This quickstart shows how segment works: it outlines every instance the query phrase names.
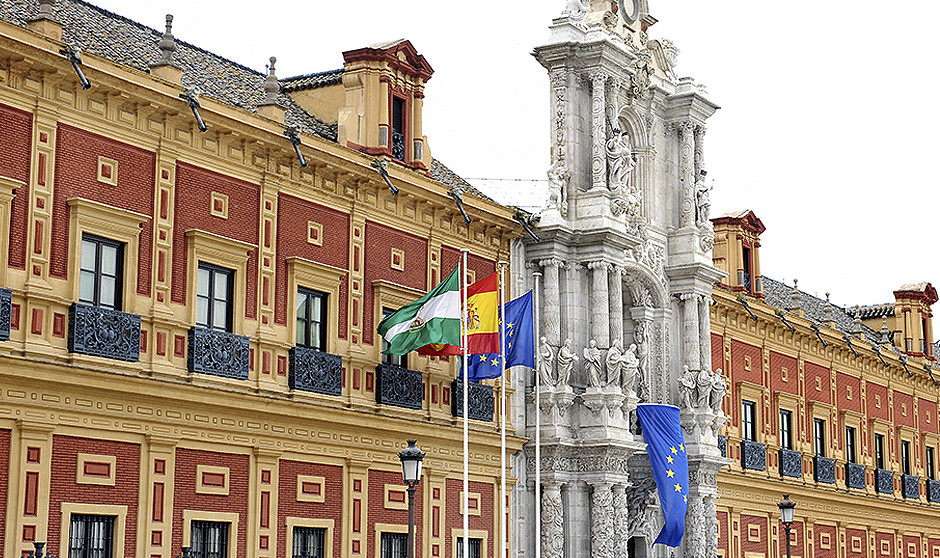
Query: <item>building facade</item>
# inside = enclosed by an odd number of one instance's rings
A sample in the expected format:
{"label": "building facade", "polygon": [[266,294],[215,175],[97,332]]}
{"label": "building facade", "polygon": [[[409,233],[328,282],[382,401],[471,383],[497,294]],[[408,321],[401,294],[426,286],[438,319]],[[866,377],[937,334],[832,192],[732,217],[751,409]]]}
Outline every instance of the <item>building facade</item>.
{"label": "building facade", "polygon": [[731,390],[723,405],[728,421],[722,432],[722,450],[733,462],[718,474],[719,557],[786,556],[786,539],[776,504],[786,492],[797,504],[791,539],[791,556],[856,558],[940,556],[940,486],[937,461],[940,450],[940,373],[931,339],[932,305],[937,302],[937,290],[929,283],[908,284],[895,291],[893,302],[844,309],[760,274],[760,236],[765,227],[753,212],[746,211],[715,218],[715,266],[727,274],[715,288],[711,310],[712,368],[722,370]]}
{"label": "building facade", "polygon": [[[51,555],[169,558],[189,546],[200,556],[320,556],[338,558],[403,556],[409,508],[397,453],[411,437],[427,452],[416,508],[418,554],[453,558],[462,528],[461,397],[454,360],[383,357],[375,326],[385,313],[419,297],[456,266],[462,249],[470,250],[468,276],[481,278],[509,256],[510,240],[522,233],[511,211],[483,197],[431,156],[421,127],[424,86],[434,70],[407,40],[345,52],[343,69],[278,80],[273,57],[267,76],[173,38],[170,17],[163,33],[76,0],[0,0],[0,339],[0,556],[14,558],[43,541]],[[499,436],[493,421],[493,387],[471,389],[471,479],[469,505],[472,556],[493,557],[498,547]],[[510,435],[510,450],[521,449],[521,440]]]}

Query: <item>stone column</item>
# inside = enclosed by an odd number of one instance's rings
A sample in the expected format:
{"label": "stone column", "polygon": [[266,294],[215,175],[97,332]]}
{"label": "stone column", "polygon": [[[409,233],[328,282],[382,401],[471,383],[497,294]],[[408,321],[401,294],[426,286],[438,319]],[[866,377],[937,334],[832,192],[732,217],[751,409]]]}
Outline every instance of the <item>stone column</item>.
{"label": "stone column", "polygon": [[591,516],[591,558],[614,558],[615,554],[614,535],[614,511],[613,494],[611,488],[612,484],[607,482],[592,483],[593,490]]}
{"label": "stone column", "polygon": [[701,365],[710,369],[712,364],[710,321],[710,305],[713,299],[708,295],[701,295],[698,306],[698,327],[700,340],[699,343]]}
{"label": "stone column", "polygon": [[542,557],[547,558],[563,558],[564,552],[564,513],[561,495],[561,484],[556,482],[543,483],[543,493],[541,499],[542,512],[541,517]]}
{"label": "stone column", "polygon": [[679,141],[679,161],[678,174],[680,193],[680,227],[686,227],[695,226],[695,166],[694,162],[695,144],[692,124],[688,122],[678,123]]}
{"label": "stone column", "polygon": [[606,108],[606,86],[607,76],[601,72],[595,72],[590,75],[592,92],[592,189],[605,189],[607,185],[607,171],[605,146],[606,142],[605,112]]}
{"label": "stone column", "polygon": [[683,344],[684,364],[694,371],[700,370],[702,363],[701,359],[699,325],[698,300],[698,295],[692,294],[681,294],[683,317]]}
{"label": "stone column", "polygon": [[598,342],[599,347],[609,347],[610,343],[610,315],[608,287],[608,272],[610,265],[605,262],[592,262],[587,266],[592,270],[593,282],[591,293],[591,337]]}
{"label": "stone column", "polygon": [[629,538],[630,538],[629,527],[629,510],[626,493],[627,485],[617,485],[613,487],[614,525],[614,550],[613,555],[617,558],[628,558]]}
{"label": "stone column", "polygon": [[557,347],[561,345],[560,314],[560,297],[559,268],[561,263],[558,259],[541,260],[539,264],[543,269],[544,276],[542,306],[539,310],[541,314],[541,334],[546,337],[549,343]]}
{"label": "stone column", "polygon": [[566,95],[568,87],[568,74],[565,68],[559,67],[550,71],[550,80],[552,91],[552,108],[553,116],[552,125],[553,161],[565,161],[565,146],[567,142],[567,118]]}
{"label": "stone column", "polygon": [[694,143],[694,177],[696,178],[700,175],[700,171],[704,168],[704,138],[706,131],[706,127],[699,125],[693,127]]}
{"label": "stone column", "polygon": [[612,346],[614,340],[619,340],[623,343],[623,324],[624,320],[623,307],[623,277],[625,270],[621,267],[614,267],[609,274],[609,282],[610,334],[610,341]]}

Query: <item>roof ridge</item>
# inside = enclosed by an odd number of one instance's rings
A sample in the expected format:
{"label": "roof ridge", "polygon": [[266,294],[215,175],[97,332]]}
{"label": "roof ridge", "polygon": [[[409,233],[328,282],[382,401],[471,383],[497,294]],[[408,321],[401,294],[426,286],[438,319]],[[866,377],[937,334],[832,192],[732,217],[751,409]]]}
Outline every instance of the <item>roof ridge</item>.
{"label": "roof ridge", "polygon": [[329,70],[298,75],[288,77],[279,79],[281,82],[298,80],[301,79],[323,75],[326,75],[335,73],[344,72],[346,68],[339,68],[337,69]]}

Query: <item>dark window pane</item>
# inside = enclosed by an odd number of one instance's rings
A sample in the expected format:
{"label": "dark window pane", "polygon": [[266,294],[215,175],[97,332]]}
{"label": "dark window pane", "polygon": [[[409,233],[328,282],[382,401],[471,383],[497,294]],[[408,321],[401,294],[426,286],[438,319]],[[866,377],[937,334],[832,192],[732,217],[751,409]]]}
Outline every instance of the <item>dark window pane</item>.
{"label": "dark window pane", "polygon": [[903,474],[907,475],[911,475],[910,452],[910,442],[902,439],[901,444],[901,458],[902,470]]}
{"label": "dark window pane", "polygon": [[69,543],[69,558],[112,558],[114,517],[82,514],[72,514],[70,522]]}
{"label": "dark window pane", "polygon": [[884,469],[884,438],[882,434],[874,434],[875,458],[875,466],[880,469]]}
{"label": "dark window pane", "polygon": [[934,448],[932,447],[926,447],[926,456],[925,465],[927,477],[932,480],[936,480]]}
{"label": "dark window pane", "polygon": [[403,533],[381,533],[381,554],[380,558],[405,558],[407,553],[407,534]]}
{"label": "dark window pane", "polygon": [[325,529],[321,528],[294,527],[293,532],[293,547],[292,558],[323,558],[324,554],[324,545]]}
{"label": "dark window pane", "polygon": [[325,322],[327,318],[325,309],[327,294],[309,289],[299,288],[298,293],[297,316],[297,345],[322,351],[326,350]]}
{"label": "dark window pane", "polygon": [[[480,558],[481,554],[481,539],[477,538],[469,538],[469,558]],[[463,536],[456,539],[456,558],[463,558],[464,554],[463,546],[464,540]]]}
{"label": "dark window pane", "polygon": [[850,463],[856,463],[856,451],[855,432],[855,428],[851,427],[846,427],[845,434],[846,460]]}
{"label": "dark window pane", "polygon": [[91,235],[83,235],[81,246],[81,268],[79,276],[79,302],[91,305],[120,310],[122,294],[121,285],[123,243],[112,240]]}
{"label": "dark window pane", "polygon": [[[407,359],[407,355],[396,355],[384,354],[384,350],[388,349],[389,345],[383,338],[382,343],[382,348],[383,352],[382,359],[382,364],[398,365],[407,368],[408,364]],[[396,310],[387,308],[383,308],[383,319],[394,313]]]}
{"label": "dark window pane", "polygon": [[748,401],[742,401],[742,437],[747,440],[756,441],[755,408],[755,403]]}
{"label": "dark window pane", "polygon": [[781,447],[788,449],[792,449],[792,437],[791,433],[792,417],[791,411],[780,409],[780,439]]}

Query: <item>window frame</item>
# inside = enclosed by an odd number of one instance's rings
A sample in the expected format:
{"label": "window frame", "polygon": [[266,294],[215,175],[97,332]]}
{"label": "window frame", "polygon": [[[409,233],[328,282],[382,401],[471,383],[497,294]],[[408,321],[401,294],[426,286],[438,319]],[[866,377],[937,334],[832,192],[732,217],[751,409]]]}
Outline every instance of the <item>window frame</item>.
{"label": "window frame", "polygon": [[852,426],[845,426],[845,458],[848,463],[857,463],[857,441],[856,428]]}
{"label": "window frame", "polygon": [[827,425],[825,419],[815,418],[814,416],[813,421],[813,443],[814,455],[822,457],[826,457],[826,427]]}
{"label": "window frame", "polygon": [[197,521],[219,523],[225,523],[229,524],[227,536],[227,558],[238,552],[238,535],[240,526],[239,519],[240,521],[239,513],[219,512],[212,512],[208,511],[184,509],[182,513],[183,517],[183,542],[181,546],[192,547],[192,522]]}
{"label": "window frame", "polygon": [[[389,347],[389,343],[383,337],[381,340],[381,364],[386,365],[393,365],[408,369],[409,359],[409,355],[407,354],[402,355],[386,354],[383,352]],[[382,319],[384,319],[398,310],[384,307],[382,309]]]}
{"label": "window frame", "polygon": [[[407,555],[407,549],[408,537],[407,533],[390,532],[384,531],[379,534],[379,548],[378,550],[379,558],[405,558]],[[391,541],[394,539],[397,543],[402,543],[401,555],[395,555],[392,548],[386,549],[386,540]]]}
{"label": "window frame", "polygon": [[[114,555],[116,525],[118,521],[118,517],[113,515],[81,513],[68,513],[69,527],[67,540],[68,550],[67,556],[77,558],[112,558]],[[107,533],[106,545],[102,549],[90,548],[84,548],[77,549],[72,545],[76,540],[73,531],[77,518],[94,518],[98,520],[108,520],[106,525]],[[85,543],[90,542],[87,531],[90,525],[86,525],[86,534],[82,538],[83,548]],[[104,550],[104,557],[99,553]]]}
{"label": "window frame", "polygon": [[334,554],[333,541],[334,521],[331,519],[320,519],[290,516],[285,519],[286,531],[286,547],[290,552],[292,557],[294,542],[294,529],[297,527],[323,529],[324,533],[323,542],[323,558],[332,558]]}
{"label": "window frame", "polygon": [[[324,558],[325,554],[326,528],[320,527],[292,526],[291,554],[292,558]],[[297,546],[301,542],[298,537],[298,532],[313,536],[319,539],[319,554],[298,554]],[[301,539],[306,539],[304,535]]]}
{"label": "window frame", "polygon": [[[78,302],[87,305],[119,311],[123,309],[123,284],[125,243],[111,238],[84,232],[81,239],[79,257],[79,291]],[[113,300],[111,304],[103,304],[101,299],[102,295],[102,278],[108,275],[104,272],[103,251],[105,247],[115,248],[116,253],[114,267],[115,271],[112,277],[114,284]],[[82,299],[82,290],[83,278],[86,272],[92,274],[92,300]],[[93,264],[94,268],[89,270],[84,267],[84,256],[88,247],[93,247],[95,254]]]}
{"label": "window frame", "polygon": [[[339,321],[340,311],[339,302],[342,283],[348,274],[347,270],[293,256],[286,258],[289,282],[287,320],[294,319],[296,324],[297,292],[302,288],[323,292],[327,295],[325,331],[326,341],[322,352],[332,353],[336,352],[335,346],[339,337]],[[290,339],[292,344],[297,345],[296,332],[296,325],[290,328]],[[351,319],[347,312],[346,334],[350,329],[349,323]]]}
{"label": "window frame", "polygon": [[[295,333],[296,337],[295,346],[326,352],[327,340],[327,323],[330,318],[329,313],[329,294],[321,291],[304,287],[298,287],[294,306],[295,312]],[[297,313],[302,295],[307,300],[306,314],[303,318]],[[320,316],[314,321],[311,300],[319,300]],[[315,344],[311,342],[312,338],[311,329],[315,322],[319,327],[319,334]],[[303,322],[304,340],[299,338],[301,321]]]}
{"label": "window frame", "polygon": [[936,480],[936,456],[934,447],[930,445],[925,445],[925,473],[928,479],[932,480]]}
{"label": "window frame", "polygon": [[743,440],[756,441],[757,428],[756,421],[756,402],[742,399],[741,404],[741,434]]}
{"label": "window frame", "polygon": [[912,475],[911,447],[911,442],[903,438],[900,442],[900,450],[901,472],[905,475]]}
{"label": "window frame", "polygon": [[187,239],[187,297],[190,323],[196,324],[197,308],[196,287],[198,279],[198,264],[202,262],[234,271],[232,286],[232,320],[230,332],[234,334],[242,334],[245,322],[242,318],[246,315],[247,281],[247,263],[251,254],[257,251],[257,246],[197,229],[189,229],[184,233]]}
{"label": "window frame", "polygon": [[884,435],[880,433],[874,433],[873,440],[873,448],[874,464],[877,469],[885,469],[885,457],[884,453],[885,449],[884,444]]}
{"label": "window frame", "polygon": [[[234,287],[236,270],[203,261],[197,263],[197,270],[195,294],[197,307],[195,325],[209,330],[233,333],[234,311]],[[199,291],[200,277],[203,271],[209,274],[206,315],[207,323],[199,323],[199,303],[206,298]],[[215,302],[224,301],[226,310],[225,326],[221,329],[214,325]],[[217,296],[215,292],[216,275],[223,275],[227,277],[227,287],[224,299]]]}
{"label": "window frame", "polygon": [[[480,538],[471,536],[469,539],[470,544],[469,553],[469,558],[483,558],[481,553],[483,545],[483,540]],[[455,552],[455,558],[463,558],[463,543],[464,537],[456,537],[454,546]]]}
{"label": "window frame", "polygon": [[[71,516],[76,514],[83,515],[97,515],[114,517],[112,536],[111,556],[120,556],[119,549],[114,547],[115,541],[125,541],[126,521],[128,509],[127,505],[86,504],[66,502],[62,502],[60,517],[60,533],[70,533],[71,525]],[[58,556],[69,557],[70,536],[59,536]],[[48,546],[47,550],[49,554],[53,554],[53,546]]]}
{"label": "window frame", "polygon": [[779,435],[780,447],[785,449],[792,450],[793,448],[792,423],[792,411],[785,409],[779,409]]}

